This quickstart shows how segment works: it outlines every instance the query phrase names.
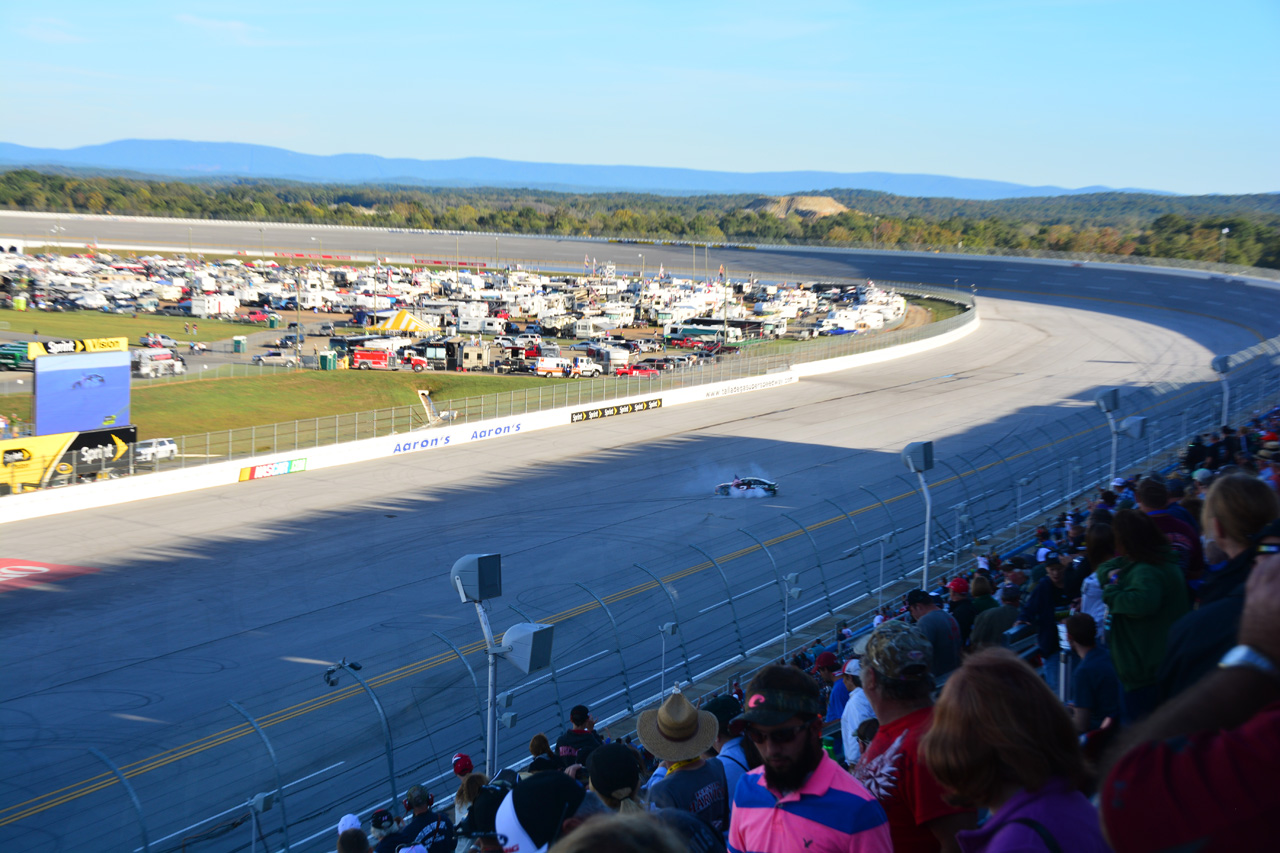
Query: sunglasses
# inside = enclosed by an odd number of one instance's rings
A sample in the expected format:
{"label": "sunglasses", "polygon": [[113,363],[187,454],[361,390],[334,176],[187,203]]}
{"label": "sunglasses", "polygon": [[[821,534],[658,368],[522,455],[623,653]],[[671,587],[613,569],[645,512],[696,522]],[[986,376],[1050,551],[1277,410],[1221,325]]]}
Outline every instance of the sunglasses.
{"label": "sunglasses", "polygon": [[803,731],[810,727],[810,722],[799,725],[776,729],[766,732],[750,727],[744,728],[744,733],[754,744],[761,745],[767,740],[776,745],[791,743]]}

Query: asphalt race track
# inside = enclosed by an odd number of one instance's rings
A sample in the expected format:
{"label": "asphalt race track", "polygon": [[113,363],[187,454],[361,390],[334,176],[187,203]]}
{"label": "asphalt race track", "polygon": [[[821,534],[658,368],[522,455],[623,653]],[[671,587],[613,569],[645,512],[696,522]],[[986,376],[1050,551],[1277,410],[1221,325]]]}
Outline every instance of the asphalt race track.
{"label": "asphalt race track", "polygon": [[[743,528],[767,537],[825,498],[842,503],[865,484],[884,499],[908,490],[897,453],[909,441],[933,439],[940,459],[973,458],[1088,407],[1104,386],[1210,381],[1209,360],[1276,334],[1280,295],[1270,287],[1208,280],[1208,275],[1123,267],[888,253],[711,249],[709,265],[799,279],[857,276],[977,287],[982,327],[951,347],[869,368],[815,377],[784,388],[162,499],[0,526],[0,557],[92,569],[68,572],[31,588],[0,588],[2,785],[0,831],[6,849],[132,849],[142,846],[130,800],[87,750],[94,747],[128,770],[146,814],[152,850],[180,850],[185,838],[190,851],[249,849],[251,825],[217,828],[240,817],[245,800],[277,784],[260,742],[225,703],[232,698],[264,722],[280,759],[293,849],[330,850],[337,817],[390,796],[381,731],[372,707],[347,676],[337,690],[321,682],[326,664],[344,656],[362,663],[391,719],[399,789],[447,771],[451,754],[461,748],[481,763],[478,717],[470,678],[433,631],[459,645],[484,681],[475,615],[447,587],[448,567],[463,553],[497,551],[504,556],[504,596],[493,604],[495,629],[528,618],[554,621],[559,676],[528,679],[502,664],[500,689],[516,688],[517,726],[500,734],[504,760],[516,761],[532,733],[560,727],[550,690],[610,714],[623,706],[613,630],[576,581],[607,600],[617,620],[636,700],[658,691],[659,623],[672,619],[669,602],[635,563],[666,576],[704,561],[686,542],[723,556],[722,542],[751,546]],[[683,641],[696,659],[687,670],[669,644],[666,683],[730,655],[740,643],[719,573],[701,570],[675,582]],[[265,244],[302,251],[322,232],[325,252],[453,253],[455,237],[263,225]],[[502,255],[580,263],[584,253],[604,261],[643,251],[647,268],[689,266],[690,249],[501,237]],[[186,243],[188,225],[76,221],[68,229],[92,228],[98,241]],[[777,499],[735,500],[711,497],[712,487],[736,474],[768,476],[782,485]],[[259,226],[192,225],[194,246],[259,242]],[[778,632],[780,620],[744,596],[738,614],[744,643]],[[744,561],[725,563],[735,594],[769,582],[768,568]],[[813,535],[815,548],[834,548],[850,532],[833,525]],[[492,252],[493,237],[459,237],[461,255]],[[279,809],[262,818],[273,849],[281,848]],[[0,214],[0,234],[19,235],[37,226]],[[1005,487],[974,468],[965,492]],[[780,557],[801,562],[809,543],[796,536]],[[864,538],[888,527],[869,513],[858,521]],[[816,584],[808,579],[804,602],[817,603]],[[453,792],[448,781],[433,785],[437,797]]]}

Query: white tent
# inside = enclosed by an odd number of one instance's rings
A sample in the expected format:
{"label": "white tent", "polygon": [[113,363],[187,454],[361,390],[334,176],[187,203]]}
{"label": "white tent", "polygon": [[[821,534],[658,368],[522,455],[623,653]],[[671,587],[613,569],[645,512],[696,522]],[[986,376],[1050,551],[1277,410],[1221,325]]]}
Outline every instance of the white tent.
{"label": "white tent", "polygon": [[407,311],[401,310],[369,329],[372,331],[425,332],[432,331],[432,327],[423,321],[415,317]]}

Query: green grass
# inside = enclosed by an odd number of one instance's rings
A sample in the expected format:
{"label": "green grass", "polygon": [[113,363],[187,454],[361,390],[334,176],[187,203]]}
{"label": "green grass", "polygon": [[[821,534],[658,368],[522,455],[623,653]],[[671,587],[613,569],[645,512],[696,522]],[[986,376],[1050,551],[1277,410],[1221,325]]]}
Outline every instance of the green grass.
{"label": "green grass", "polygon": [[35,334],[72,339],[115,337],[127,337],[131,345],[136,345],[139,337],[149,332],[166,334],[182,342],[193,340],[211,342],[249,333],[265,328],[265,324],[247,324],[197,319],[198,335],[183,332],[183,322],[190,323],[191,319],[150,314],[141,314],[137,316],[89,311],[57,312],[0,310],[0,320],[9,323],[8,332],[19,334]]}
{"label": "green grass", "polygon": [[957,315],[963,312],[962,307],[954,302],[918,297],[909,297],[908,302],[926,309],[930,311],[934,323]]}

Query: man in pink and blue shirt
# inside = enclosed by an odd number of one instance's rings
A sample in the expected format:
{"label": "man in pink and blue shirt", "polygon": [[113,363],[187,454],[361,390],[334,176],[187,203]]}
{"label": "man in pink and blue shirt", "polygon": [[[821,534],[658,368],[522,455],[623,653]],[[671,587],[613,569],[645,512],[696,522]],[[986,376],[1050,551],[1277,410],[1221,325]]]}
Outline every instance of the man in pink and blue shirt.
{"label": "man in pink and blue shirt", "polygon": [[769,666],[759,672],[747,689],[743,714],[734,720],[757,747],[765,763],[741,778],[734,793],[728,846],[731,853],[891,853],[892,848],[886,815],[872,794],[825,753],[821,747],[823,702],[817,684],[805,673],[795,667]]}

